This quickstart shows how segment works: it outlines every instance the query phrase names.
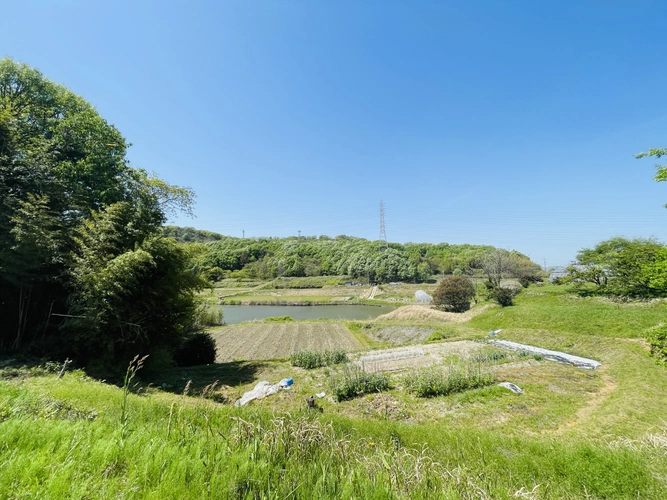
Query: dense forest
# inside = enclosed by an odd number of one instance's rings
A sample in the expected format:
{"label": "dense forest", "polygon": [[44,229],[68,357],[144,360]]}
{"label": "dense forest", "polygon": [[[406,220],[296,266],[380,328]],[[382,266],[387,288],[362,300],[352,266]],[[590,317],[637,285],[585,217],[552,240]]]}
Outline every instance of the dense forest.
{"label": "dense forest", "polygon": [[[208,278],[214,281],[226,277],[258,279],[272,279],[278,277],[345,276],[371,282],[387,282],[394,281],[421,282],[443,274],[483,274],[487,257],[498,250],[491,246],[441,243],[437,244],[423,243],[388,243],[386,247],[381,242],[341,235],[335,237],[321,236],[277,238],[234,238],[196,229],[166,226],[163,233],[183,242],[197,242],[206,244],[199,247],[199,267]],[[518,251],[508,252],[513,264],[510,274],[516,276],[539,273],[540,267]]]}
{"label": "dense forest", "polygon": [[170,185],[130,165],[125,155],[128,145],[118,130],[104,120],[90,104],[61,85],[53,83],[31,68],[7,58],[0,60],[0,236],[0,351],[47,353],[53,358],[72,356],[79,362],[104,368],[127,363],[127,358],[137,353],[163,352],[168,359],[195,328],[196,292],[206,282],[193,271],[188,248],[161,234],[160,228],[172,211],[190,210],[193,198],[190,190]]}

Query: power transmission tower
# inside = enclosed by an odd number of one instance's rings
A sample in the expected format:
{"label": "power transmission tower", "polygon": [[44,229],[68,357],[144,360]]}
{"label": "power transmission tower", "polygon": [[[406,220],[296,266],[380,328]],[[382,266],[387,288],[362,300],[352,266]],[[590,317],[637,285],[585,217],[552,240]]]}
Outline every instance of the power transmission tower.
{"label": "power transmission tower", "polygon": [[384,205],[381,199],[380,206],[380,233],[379,250],[388,248],[385,226],[384,211]]}

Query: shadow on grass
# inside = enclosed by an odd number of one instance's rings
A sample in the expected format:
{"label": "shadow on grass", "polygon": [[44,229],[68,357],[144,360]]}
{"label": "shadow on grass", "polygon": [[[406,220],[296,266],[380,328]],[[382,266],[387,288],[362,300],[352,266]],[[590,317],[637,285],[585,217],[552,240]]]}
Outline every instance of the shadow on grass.
{"label": "shadow on grass", "polygon": [[233,387],[255,381],[255,374],[267,365],[263,362],[257,361],[232,361],[234,362],[217,363],[200,366],[175,368],[164,370],[146,377],[145,382],[149,382],[156,386],[161,386],[164,390],[178,394],[182,394],[186,386],[190,382],[189,393],[200,394],[205,387],[217,381],[217,386],[225,385]]}

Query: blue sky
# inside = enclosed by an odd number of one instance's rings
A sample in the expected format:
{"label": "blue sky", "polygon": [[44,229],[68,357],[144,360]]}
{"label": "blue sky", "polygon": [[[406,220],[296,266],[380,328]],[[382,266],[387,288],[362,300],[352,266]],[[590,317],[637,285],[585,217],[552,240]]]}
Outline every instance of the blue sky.
{"label": "blue sky", "polygon": [[614,236],[667,238],[667,185],[654,182],[652,160],[635,160],[632,155],[652,147],[666,147],[667,112],[664,22],[667,18],[667,1],[557,1],[248,1],[217,2],[28,0],[4,4],[0,21],[0,54],[25,62],[89,100],[133,144],[128,159],[173,184],[192,186],[197,194],[196,219],[178,218],[171,222],[236,236],[351,235],[377,240],[379,233],[379,202],[384,201],[387,237],[391,241],[489,244],[521,251],[542,265],[568,264],[580,249]]}

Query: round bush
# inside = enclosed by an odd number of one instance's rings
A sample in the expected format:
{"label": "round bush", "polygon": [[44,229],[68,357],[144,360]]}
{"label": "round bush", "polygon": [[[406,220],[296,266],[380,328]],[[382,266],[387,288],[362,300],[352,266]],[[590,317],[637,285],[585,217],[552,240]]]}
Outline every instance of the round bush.
{"label": "round bush", "polygon": [[650,345],[651,355],[655,357],[658,362],[667,364],[667,325],[661,324],[647,331],[646,338]]}
{"label": "round bush", "polygon": [[174,353],[174,360],[177,365],[185,367],[214,363],[217,353],[217,348],[214,338],[208,333],[196,333],[188,336],[180,349]]}
{"label": "round bush", "polygon": [[503,307],[512,306],[514,297],[518,294],[520,290],[512,288],[504,287],[498,287],[495,291],[495,299],[499,305]]}
{"label": "round bush", "polygon": [[460,275],[454,275],[446,278],[441,281],[433,294],[433,303],[437,308],[449,311],[458,312],[462,312],[470,308],[470,302],[475,295],[475,288],[471,282],[467,277]]}

